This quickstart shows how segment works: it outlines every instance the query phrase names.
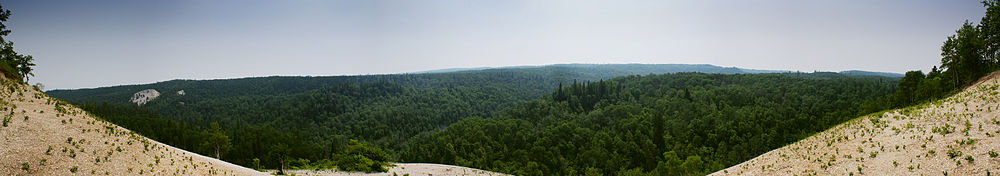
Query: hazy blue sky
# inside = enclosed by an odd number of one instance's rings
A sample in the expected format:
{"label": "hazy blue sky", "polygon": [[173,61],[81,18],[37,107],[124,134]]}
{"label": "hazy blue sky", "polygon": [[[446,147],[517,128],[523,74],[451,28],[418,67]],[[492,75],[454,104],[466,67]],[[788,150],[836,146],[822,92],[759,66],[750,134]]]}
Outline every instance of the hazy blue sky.
{"label": "hazy blue sky", "polygon": [[42,82],[49,89],[77,88],[158,82],[173,79],[205,79],[281,75],[342,75],[396,73],[460,67],[488,67],[569,63],[665,63],[710,64],[748,68],[811,71],[837,71],[855,69],[901,73],[910,70],[927,70],[940,62],[940,43],[966,20],[978,22],[986,9],[976,0],[806,0],[674,1],[504,0],[492,1],[470,0],[419,1],[411,0],[387,1],[267,1],[191,0],[169,1],[128,0],[114,1],[67,1],[26,0],[0,2],[14,13],[8,23],[14,31],[10,37],[17,51],[35,56],[37,65],[33,82]]}

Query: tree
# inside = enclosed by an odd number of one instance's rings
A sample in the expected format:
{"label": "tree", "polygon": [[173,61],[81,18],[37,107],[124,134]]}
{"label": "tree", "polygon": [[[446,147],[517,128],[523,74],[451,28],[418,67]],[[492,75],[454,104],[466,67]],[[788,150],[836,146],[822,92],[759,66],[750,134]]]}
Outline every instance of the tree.
{"label": "tree", "polygon": [[207,139],[202,145],[214,149],[215,157],[221,160],[221,153],[227,152],[231,146],[230,140],[228,136],[226,136],[217,122],[210,123],[210,128],[203,132]]}
{"label": "tree", "polygon": [[962,86],[985,73],[990,67],[983,57],[984,49],[984,44],[981,38],[979,29],[971,24],[967,20],[960,29],[956,31],[956,34],[948,37],[942,46],[942,54],[941,68],[946,69],[943,74],[948,75],[953,81],[955,88]]}
{"label": "tree", "polygon": [[10,10],[4,9],[0,5],[0,71],[8,78],[20,81],[27,82],[29,75],[33,77],[32,68],[34,65],[32,56],[19,54],[13,50],[13,42],[6,40],[4,37],[10,34],[11,30],[6,28],[8,27],[3,23],[7,21],[11,14]]}
{"label": "tree", "polygon": [[669,151],[664,153],[663,152],[664,160],[659,162],[655,170],[659,175],[676,175],[681,172],[679,168],[682,162],[674,151]]}
{"label": "tree", "polygon": [[921,85],[923,80],[925,79],[925,75],[920,71],[910,71],[905,73],[905,76],[900,80],[899,85],[897,92],[894,96],[894,107],[900,107],[912,104],[917,101],[917,92]]}
{"label": "tree", "polygon": [[1000,6],[998,6],[998,0],[986,0],[982,2],[985,7],[987,7],[984,17],[980,20],[979,31],[981,31],[981,37],[984,42],[984,58],[994,67],[998,66],[998,60],[1000,56]]}
{"label": "tree", "polygon": [[269,147],[269,154],[278,159],[280,165],[279,167],[279,171],[278,175],[285,175],[285,172],[284,168],[286,164],[285,162],[288,156],[291,151],[287,144],[281,143],[276,143],[278,144],[274,144]]}
{"label": "tree", "polygon": [[681,163],[681,168],[685,170],[685,173],[687,173],[691,175],[702,175],[701,172],[703,168],[704,163],[701,158],[701,157],[696,155],[694,156],[688,156],[682,164]]}

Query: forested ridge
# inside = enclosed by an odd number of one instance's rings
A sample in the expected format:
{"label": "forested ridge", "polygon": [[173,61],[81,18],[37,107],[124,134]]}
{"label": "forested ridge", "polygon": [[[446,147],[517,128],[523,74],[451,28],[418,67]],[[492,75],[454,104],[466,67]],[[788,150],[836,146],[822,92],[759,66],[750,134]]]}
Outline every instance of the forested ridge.
{"label": "forested ridge", "polygon": [[[521,175],[572,175],[586,173],[612,174],[628,169],[638,172],[654,172],[659,162],[664,161],[663,153],[670,153],[681,159],[699,159],[698,169],[676,170],[688,173],[702,173],[727,166],[799,139],[865,112],[864,102],[874,102],[892,92],[898,79],[878,76],[851,76],[833,73],[727,74],[680,73],[676,74],[619,77],[611,80],[558,82],[550,94],[516,105],[489,104],[508,100],[488,97],[497,95],[485,94],[479,89],[421,89],[388,82],[377,82],[336,85],[289,96],[256,96],[209,100],[198,103],[178,103],[169,111],[155,113],[147,106],[83,103],[81,107],[108,120],[168,144],[212,156],[217,149],[210,145],[212,123],[220,123],[230,143],[221,150],[223,159],[249,167],[276,168],[283,166],[302,168],[341,164],[336,161],[348,155],[352,139],[356,139],[390,155],[381,161],[428,162],[461,165]],[[185,115],[217,120],[167,118],[160,115],[172,113],[203,113],[212,115]],[[502,110],[497,106],[511,106]]]}
{"label": "forested ridge", "polygon": [[[53,96],[63,98],[113,122],[169,144],[212,156],[216,154],[216,148],[202,145],[210,137],[207,132],[215,122],[228,138],[231,150],[220,151],[221,159],[254,168],[256,158],[264,168],[277,168],[283,158],[295,159],[291,164],[300,166],[326,159],[337,159],[337,154],[342,154],[352,138],[395,154],[410,137],[422,132],[439,130],[461,119],[474,116],[489,117],[505,108],[530,100],[554,90],[562,82],[599,80],[619,75],[685,71],[697,71],[717,73],[741,73],[741,69],[701,65],[592,65],[572,64],[532,68],[496,69],[427,74],[375,75],[320,77],[273,77],[199,81],[178,80],[146,85],[119,86],[93,89],[48,91]],[[164,92],[159,98],[139,107],[126,101],[131,94],[144,89],[154,89]],[[275,148],[288,149],[287,155],[274,155]],[[184,95],[173,93],[184,90]],[[282,148],[275,144],[288,144]]]}
{"label": "forested ridge", "polygon": [[698,175],[733,165],[773,149],[798,140],[859,115],[869,113],[864,102],[875,102],[893,92],[895,82],[886,77],[851,77],[834,73],[784,74],[743,74],[731,75],[688,73],[623,77],[607,81],[573,83],[562,87],[552,94],[515,106],[492,118],[468,118],[451,125],[443,130],[424,133],[413,138],[399,153],[403,162],[429,162],[461,165],[521,175],[621,175],[629,173]]}

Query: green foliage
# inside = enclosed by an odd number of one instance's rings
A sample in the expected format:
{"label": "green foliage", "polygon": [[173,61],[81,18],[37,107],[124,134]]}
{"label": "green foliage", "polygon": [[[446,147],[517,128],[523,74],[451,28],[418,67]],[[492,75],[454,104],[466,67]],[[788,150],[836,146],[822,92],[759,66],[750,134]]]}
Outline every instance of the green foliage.
{"label": "green foliage", "polygon": [[224,133],[218,123],[214,122],[210,124],[210,128],[204,131],[203,130],[203,135],[207,138],[205,142],[201,144],[203,147],[210,148],[209,150],[213,150],[216,158],[220,158],[221,154],[227,152],[231,147],[230,140],[228,136]]}
{"label": "green foliage", "polygon": [[982,2],[987,8],[986,13],[978,25],[965,21],[953,35],[947,37],[941,48],[941,70],[936,66],[926,75],[919,71],[909,71],[899,83],[899,89],[890,99],[890,107],[902,107],[940,98],[970,84],[984,75],[1000,68],[1000,29],[1000,9],[996,0],[987,0]]}
{"label": "green foliage", "polygon": [[[377,148],[385,149],[394,160],[396,151],[404,150],[407,139],[422,133],[439,130],[462,119],[475,116],[489,118],[509,107],[538,98],[552,91],[561,83],[607,79],[624,75],[693,71],[715,73],[745,73],[739,69],[704,65],[595,65],[575,64],[528,68],[511,68],[445,73],[317,77],[271,77],[197,81],[193,80],[177,80],[145,85],[132,85],[93,89],[49,91],[49,95],[72,102],[109,121],[161,142],[208,156],[215,156],[214,147],[203,146],[209,135],[203,133],[214,121],[223,127],[223,133],[230,138],[232,151],[220,152],[220,158],[243,166],[254,166],[253,158],[260,158],[262,168],[276,168],[281,166],[280,160],[266,150],[271,144],[282,143],[293,149],[287,154],[290,159],[304,158],[311,161],[338,160],[335,154],[347,149],[347,139],[357,139]],[[134,92],[146,89],[155,89],[165,93],[155,100],[139,107],[126,101]],[[172,93],[183,89],[187,94],[181,95]],[[885,78],[886,82],[894,82],[896,78]]]}
{"label": "green foliage", "polygon": [[346,152],[341,154],[342,155],[336,164],[340,170],[349,171],[378,172],[384,172],[388,169],[384,168],[388,163],[389,155],[380,149],[378,148],[370,147],[365,144],[354,140],[350,140],[351,145]]}
{"label": "green foliage", "polygon": [[4,77],[19,81],[27,82],[28,76],[33,76],[33,66],[35,66],[32,56],[19,54],[13,50],[13,42],[6,40],[5,36],[9,35],[11,32],[4,23],[8,20],[11,15],[11,10],[3,9],[0,5],[0,73],[2,73]]}
{"label": "green foliage", "polygon": [[864,102],[887,96],[895,83],[876,77],[851,77],[835,74],[775,74],[729,75],[681,73],[674,74],[622,77],[608,81],[574,83],[541,98],[508,109],[496,116],[488,118],[466,118],[440,131],[425,133],[413,137],[398,154],[403,162],[425,162],[454,164],[520,175],[575,175],[589,168],[599,169],[603,175],[620,174],[635,169],[651,174],[696,175],[708,173],[740,162],[806,137],[867,112],[860,108]]}
{"label": "green foliage", "polygon": [[954,149],[949,149],[946,153],[949,158],[954,158],[962,155],[962,151]]}
{"label": "green foliage", "polygon": [[341,157],[337,162],[337,166],[340,170],[349,171],[355,171],[376,172],[380,172],[386,170],[381,167],[378,163],[362,155],[348,155],[350,156]]}
{"label": "green foliage", "polygon": [[11,117],[6,115],[5,115],[2,120],[2,125],[3,127],[7,127],[11,120]]}
{"label": "green foliage", "polygon": [[73,166],[68,170],[72,173],[76,173],[78,170],[78,166]]}

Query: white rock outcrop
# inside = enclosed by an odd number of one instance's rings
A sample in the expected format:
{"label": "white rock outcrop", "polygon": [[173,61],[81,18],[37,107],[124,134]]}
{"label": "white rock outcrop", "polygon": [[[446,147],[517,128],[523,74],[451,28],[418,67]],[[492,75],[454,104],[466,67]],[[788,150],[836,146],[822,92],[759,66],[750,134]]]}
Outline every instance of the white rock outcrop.
{"label": "white rock outcrop", "polygon": [[160,96],[160,93],[154,89],[147,89],[134,93],[130,100],[131,102],[141,106],[142,105],[153,100],[159,96]]}

